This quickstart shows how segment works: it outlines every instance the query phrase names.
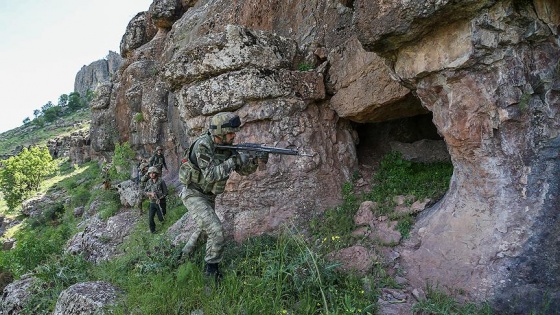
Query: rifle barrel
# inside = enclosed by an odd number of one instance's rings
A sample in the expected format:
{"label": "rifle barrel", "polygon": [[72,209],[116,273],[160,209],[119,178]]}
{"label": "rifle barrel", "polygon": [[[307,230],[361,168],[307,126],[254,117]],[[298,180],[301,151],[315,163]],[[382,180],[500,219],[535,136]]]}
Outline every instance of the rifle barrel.
{"label": "rifle barrel", "polygon": [[217,148],[226,149],[245,151],[266,152],[276,154],[290,155],[294,155],[307,156],[312,157],[312,155],[303,153],[299,153],[297,150],[285,148],[280,148],[261,145],[257,144],[249,143],[248,144],[230,145],[216,145]]}

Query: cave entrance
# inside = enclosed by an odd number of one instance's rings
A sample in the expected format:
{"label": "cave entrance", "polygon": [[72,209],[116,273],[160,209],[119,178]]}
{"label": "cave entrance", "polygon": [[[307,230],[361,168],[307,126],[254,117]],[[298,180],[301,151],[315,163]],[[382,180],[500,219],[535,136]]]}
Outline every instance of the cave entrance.
{"label": "cave entrance", "polygon": [[[432,121],[433,115],[431,113],[402,118],[378,123],[370,123],[356,124],[354,128],[358,132],[359,142],[356,148],[360,172],[368,172],[371,168],[372,172],[378,165],[383,156],[399,147],[399,144],[403,145],[417,143],[422,140],[431,140],[440,142],[444,146],[443,152],[432,152],[432,154],[449,154],[441,137]],[[418,152],[419,156],[424,153]]]}

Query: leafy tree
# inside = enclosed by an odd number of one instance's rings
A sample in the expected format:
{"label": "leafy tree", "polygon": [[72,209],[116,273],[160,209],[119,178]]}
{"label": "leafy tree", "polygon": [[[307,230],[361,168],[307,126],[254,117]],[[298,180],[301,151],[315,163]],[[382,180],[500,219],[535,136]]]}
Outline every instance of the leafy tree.
{"label": "leafy tree", "polygon": [[52,122],[56,120],[62,113],[62,107],[58,106],[53,106],[44,111],[44,119],[48,122]]}
{"label": "leafy tree", "polygon": [[48,110],[54,106],[54,104],[50,101],[49,100],[46,104],[41,107],[42,112],[44,113]]}
{"label": "leafy tree", "polygon": [[23,120],[23,124],[26,125],[31,121],[29,117],[27,117]]}
{"label": "leafy tree", "polygon": [[73,92],[68,95],[68,100],[67,105],[70,110],[75,111],[79,109],[84,106],[84,102],[78,92]]}
{"label": "leafy tree", "polygon": [[43,179],[57,170],[57,165],[50,155],[48,149],[44,147],[38,147],[24,148],[20,155],[14,156],[2,161],[3,167],[0,171],[0,191],[3,193],[4,199],[9,209],[13,210],[19,204],[38,190]]}
{"label": "leafy tree", "polygon": [[42,117],[38,117],[32,121],[34,125],[35,125],[40,128],[44,127],[45,123],[45,121],[44,117],[40,116]]}
{"label": "leafy tree", "polygon": [[42,112],[40,110],[36,109],[35,109],[33,113],[34,117],[37,118],[40,116],[41,116]]}
{"label": "leafy tree", "polygon": [[69,96],[66,94],[61,94],[58,100],[58,106],[65,107],[68,103]]}

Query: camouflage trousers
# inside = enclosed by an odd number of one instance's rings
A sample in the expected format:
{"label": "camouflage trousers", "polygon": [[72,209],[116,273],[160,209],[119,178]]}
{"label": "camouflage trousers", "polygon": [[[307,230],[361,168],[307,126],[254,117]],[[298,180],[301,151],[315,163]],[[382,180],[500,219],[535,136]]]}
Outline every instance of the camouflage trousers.
{"label": "camouflage trousers", "polygon": [[199,236],[203,231],[207,236],[205,262],[209,264],[221,262],[223,253],[224,243],[223,228],[221,222],[215,212],[215,195],[206,195],[195,189],[184,188],[180,195],[183,203],[196,222],[196,228],[185,245],[182,250],[183,254],[188,255],[193,249]]}

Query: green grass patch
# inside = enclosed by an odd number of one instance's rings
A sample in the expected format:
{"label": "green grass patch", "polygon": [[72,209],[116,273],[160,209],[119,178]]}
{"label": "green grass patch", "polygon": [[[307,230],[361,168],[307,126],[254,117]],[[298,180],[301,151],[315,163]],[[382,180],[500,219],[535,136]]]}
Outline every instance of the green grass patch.
{"label": "green grass patch", "polygon": [[426,294],[427,299],[414,305],[413,311],[418,312],[421,314],[442,315],[492,315],[493,312],[490,306],[486,302],[480,305],[472,303],[461,304],[437,287],[428,287]]}
{"label": "green grass patch", "polygon": [[451,177],[453,173],[453,167],[451,163],[438,162],[436,163],[419,163],[407,161],[403,159],[399,152],[393,152],[386,155],[380,163],[380,166],[373,179],[373,188],[364,198],[377,202],[378,206],[376,215],[387,215],[391,219],[398,220],[398,229],[404,237],[407,237],[414,223],[414,219],[412,215],[405,215],[395,214],[393,211],[396,205],[393,200],[394,196],[402,195],[405,196],[414,196],[415,200],[422,200],[428,198],[434,202],[442,198],[448,189]]}
{"label": "green grass patch", "polygon": [[181,250],[161,237],[142,236],[128,246],[130,253],[97,269],[101,278],[115,283],[126,291],[126,298],[112,311],[116,314],[188,314],[194,311],[201,311],[205,314],[375,314],[376,291],[367,289],[364,283],[373,283],[372,279],[340,273],[336,269],[337,264],[329,262],[306,246],[304,241],[296,236],[284,234],[278,237],[274,237],[265,235],[247,240],[244,244],[228,243],[221,267],[225,277],[218,287],[203,275],[203,266],[204,246],[198,246],[190,259],[184,264],[176,265],[175,255]]}

